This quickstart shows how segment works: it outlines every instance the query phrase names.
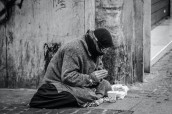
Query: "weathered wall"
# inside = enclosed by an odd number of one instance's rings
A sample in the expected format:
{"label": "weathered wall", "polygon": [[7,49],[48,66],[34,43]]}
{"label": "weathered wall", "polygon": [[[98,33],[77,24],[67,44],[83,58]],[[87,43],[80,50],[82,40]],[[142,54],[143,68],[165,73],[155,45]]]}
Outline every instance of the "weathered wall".
{"label": "weathered wall", "polygon": [[[109,71],[109,76],[110,74],[109,81],[110,79],[111,83],[114,83],[114,81],[120,81],[120,83],[124,82],[128,82],[131,81],[131,77],[129,81],[128,78],[132,76],[132,70],[131,72],[132,65],[131,52],[128,52],[132,50],[131,49],[133,37],[133,28],[132,30],[133,24],[133,18],[132,14],[133,4],[130,2],[123,0],[105,0],[107,1],[101,0],[97,0],[96,3],[96,27],[105,27],[111,31],[113,38],[113,39],[115,46],[114,48],[109,50],[107,54],[103,58],[105,66]],[[128,27],[132,28],[129,31]],[[130,43],[129,45],[127,44]]]}
{"label": "weathered wall", "polygon": [[[126,83],[132,83],[136,81],[142,81],[143,77],[143,16],[144,12],[143,8],[144,4],[143,0],[14,0],[15,4],[11,3],[11,8],[4,5],[4,3],[8,4],[8,0],[0,0],[0,6],[4,6],[0,10],[0,11],[4,8],[10,8],[10,10],[3,10],[7,13],[2,14],[0,13],[0,54],[0,83],[0,87],[26,87],[33,88],[37,86],[42,78],[44,73],[44,53],[43,47],[44,43],[51,42],[63,43],[69,40],[72,40],[76,38],[80,38],[88,29],[92,29],[100,27],[105,27],[110,30],[112,34],[115,47],[112,49],[110,49],[103,59],[105,66],[109,71],[109,75],[108,79],[113,83],[115,82]],[[8,17],[7,19],[3,19],[4,17]]]}
{"label": "weathered wall", "polygon": [[143,30],[144,43],[143,47],[144,45],[143,49],[144,47],[144,71],[148,73],[150,73],[150,65],[151,51],[150,52],[151,48],[151,32],[150,34],[151,30],[151,0],[144,0],[144,8],[143,6],[144,10],[143,14],[144,18],[143,25],[144,29]]}
{"label": "weathered wall", "polygon": [[115,44],[114,48],[109,50],[107,55],[104,58],[104,62],[105,66],[109,71],[109,76],[110,74],[109,80],[113,83],[117,81],[117,82],[124,83],[132,83],[136,81],[142,81],[143,77],[143,1],[141,0],[105,0],[107,1],[101,0],[96,0],[96,27],[105,27],[110,30],[113,36],[113,40]]}
{"label": "weathered wall", "polygon": [[5,28],[4,27],[0,27],[0,84],[3,86],[5,86],[4,80],[5,82],[4,78],[6,75],[6,55],[7,57],[6,48],[6,43],[5,36],[4,31],[5,33]]}
{"label": "weathered wall", "polygon": [[[2,52],[1,56],[0,67],[1,73],[0,71],[1,77],[1,87],[7,86],[10,87],[34,87],[38,85],[43,76],[44,72],[43,73],[44,65],[44,56],[43,51],[44,53],[43,47],[44,43],[51,42],[63,43],[70,40],[80,37],[85,33],[86,29],[90,28],[93,29],[94,27],[94,22],[92,21],[94,17],[94,1],[90,0],[46,0],[22,0],[18,0],[12,5],[9,19],[2,23],[0,27],[1,27],[0,52]],[[6,9],[10,7],[4,5],[2,0],[1,3]],[[85,11],[85,7],[90,10]],[[4,2],[7,5],[8,0]],[[20,2],[21,7],[18,6]],[[7,55],[7,62],[5,59]]]}

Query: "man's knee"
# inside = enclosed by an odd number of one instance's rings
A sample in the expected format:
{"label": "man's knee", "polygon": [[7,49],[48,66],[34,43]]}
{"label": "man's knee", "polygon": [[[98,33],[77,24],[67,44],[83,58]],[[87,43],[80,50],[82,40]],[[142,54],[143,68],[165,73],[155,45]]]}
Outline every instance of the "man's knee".
{"label": "man's knee", "polygon": [[111,91],[112,90],[111,85],[112,84],[108,83],[110,82],[104,79],[101,81],[101,83],[104,87],[105,86],[106,91]]}

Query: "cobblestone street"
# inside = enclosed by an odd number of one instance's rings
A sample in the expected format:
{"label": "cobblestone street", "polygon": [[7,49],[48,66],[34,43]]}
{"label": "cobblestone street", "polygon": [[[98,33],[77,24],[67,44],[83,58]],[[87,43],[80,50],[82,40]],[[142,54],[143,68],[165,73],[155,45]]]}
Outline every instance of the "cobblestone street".
{"label": "cobblestone street", "polygon": [[127,96],[122,100],[117,100],[117,102],[113,103],[104,103],[101,105],[97,107],[91,108],[81,108],[59,109],[33,109],[28,107],[28,102],[29,104],[30,99],[35,92],[37,90],[29,89],[0,89],[0,113],[3,114],[17,114],[21,113],[28,114],[36,113],[54,114],[58,114],[56,113],[63,114],[172,114],[172,107],[171,109],[172,103],[172,51],[169,51],[166,55],[155,64],[151,69],[151,73],[147,74],[145,74],[144,81],[143,83],[137,83],[131,86],[129,86],[130,90]]}

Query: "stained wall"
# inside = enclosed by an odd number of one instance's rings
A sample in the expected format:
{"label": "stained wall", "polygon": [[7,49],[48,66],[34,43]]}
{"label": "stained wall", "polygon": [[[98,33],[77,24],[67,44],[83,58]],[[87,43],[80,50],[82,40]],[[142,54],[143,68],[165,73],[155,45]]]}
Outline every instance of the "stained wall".
{"label": "stained wall", "polygon": [[[7,0],[1,0],[1,11],[5,8],[5,12],[1,15],[0,36],[1,34],[0,43],[0,75],[1,87],[36,87],[39,83],[42,78],[44,73],[43,68],[44,70],[44,52],[43,48],[45,43],[54,42],[59,43],[63,43],[67,41],[82,37],[86,30],[84,29],[93,28],[94,26],[94,22],[92,18],[94,17],[94,2],[91,0],[17,0],[13,3]],[[90,9],[85,12],[85,8]],[[2,18],[7,17],[4,19]]]}
{"label": "stained wall", "polygon": [[[108,79],[113,83],[133,83],[137,81],[141,82],[143,81],[144,69],[144,52],[143,51],[145,47],[149,50],[151,50],[144,46],[145,42],[149,42],[150,38],[148,35],[144,38],[144,34],[147,34],[148,31],[142,32],[146,29],[143,29],[149,25],[147,23],[145,27],[144,25],[144,16],[146,16],[144,13],[144,5],[151,5],[149,4],[148,4],[142,0],[105,0],[107,1],[101,0],[96,0],[96,27],[104,27],[108,28],[111,32],[113,36],[113,40],[115,45],[115,47],[109,50],[107,55],[104,58],[104,63],[106,68],[109,69],[109,75],[110,75]],[[147,59],[149,59],[150,54],[145,52],[147,54],[145,57]],[[149,67],[149,62],[147,62],[147,66]]]}
{"label": "stained wall", "polygon": [[[137,81],[143,82],[144,70],[144,52],[143,51],[145,47],[145,42],[149,42],[149,33],[144,28],[149,25],[144,24],[146,18],[144,13],[146,10],[144,9],[146,0],[76,0],[15,0],[11,3],[10,0],[0,0],[0,87],[20,87],[35,88],[38,86],[44,75],[44,43],[60,43],[62,44],[70,40],[81,38],[84,33],[89,29],[93,29],[101,27],[107,28],[112,34],[115,47],[111,48],[104,57],[103,60],[105,67],[109,72],[108,80],[112,83],[133,83]],[[149,53],[148,55],[145,57],[149,57]]]}

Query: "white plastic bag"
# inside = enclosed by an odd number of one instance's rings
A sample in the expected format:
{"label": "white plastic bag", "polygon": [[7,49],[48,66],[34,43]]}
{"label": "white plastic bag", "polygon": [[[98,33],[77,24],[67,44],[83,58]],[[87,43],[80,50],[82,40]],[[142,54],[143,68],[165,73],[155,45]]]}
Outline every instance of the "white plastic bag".
{"label": "white plastic bag", "polygon": [[112,88],[112,92],[113,90],[115,95],[116,93],[116,98],[118,99],[122,99],[126,96],[129,89],[127,86],[120,84],[115,84],[111,86]]}

